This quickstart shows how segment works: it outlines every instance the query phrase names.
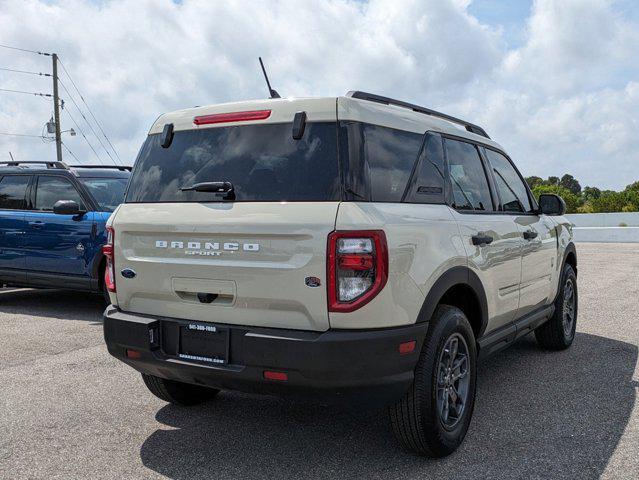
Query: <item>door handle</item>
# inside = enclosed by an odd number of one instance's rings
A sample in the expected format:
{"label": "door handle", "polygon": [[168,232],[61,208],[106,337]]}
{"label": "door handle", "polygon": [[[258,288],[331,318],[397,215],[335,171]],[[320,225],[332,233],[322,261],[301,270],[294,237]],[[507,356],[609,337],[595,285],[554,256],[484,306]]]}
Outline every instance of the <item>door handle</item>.
{"label": "door handle", "polygon": [[489,244],[493,242],[493,237],[488,235],[482,234],[471,236],[473,245],[478,246],[485,245]]}
{"label": "door handle", "polygon": [[44,226],[44,222],[42,221],[32,221],[28,222],[28,225],[34,227],[32,228],[38,229],[42,228]]}
{"label": "door handle", "polygon": [[531,240],[537,237],[538,235],[539,234],[535,231],[531,230],[526,230],[528,231],[524,231],[523,234],[524,239],[529,240]]}

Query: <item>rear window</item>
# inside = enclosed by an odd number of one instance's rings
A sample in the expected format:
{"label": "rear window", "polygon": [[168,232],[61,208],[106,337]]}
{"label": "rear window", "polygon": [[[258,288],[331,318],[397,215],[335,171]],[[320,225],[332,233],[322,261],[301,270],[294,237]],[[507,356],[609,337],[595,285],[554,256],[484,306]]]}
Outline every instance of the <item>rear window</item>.
{"label": "rear window", "polygon": [[128,178],[104,178],[100,177],[92,178],[81,177],[80,180],[88,189],[103,211],[112,212],[123,200]]}
{"label": "rear window", "polygon": [[169,148],[162,148],[160,135],[149,135],[137,158],[125,202],[206,202],[219,201],[215,194],[206,192],[183,191],[179,189],[201,182],[229,181],[233,184],[237,201],[323,201],[340,200],[340,186],[337,153],[337,125],[333,122],[307,123],[302,139],[292,139],[292,124],[247,125],[184,131],[177,131]]}

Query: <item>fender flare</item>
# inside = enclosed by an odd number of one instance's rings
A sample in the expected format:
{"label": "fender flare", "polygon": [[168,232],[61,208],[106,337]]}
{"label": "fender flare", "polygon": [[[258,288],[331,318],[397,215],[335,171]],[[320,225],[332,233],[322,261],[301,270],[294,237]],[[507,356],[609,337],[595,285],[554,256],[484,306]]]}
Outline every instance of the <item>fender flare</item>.
{"label": "fender flare", "polygon": [[569,242],[564,251],[561,269],[562,273],[568,257],[568,255],[572,253],[575,259],[575,267],[574,265],[575,274],[577,274],[577,255],[576,248],[573,242]]}
{"label": "fender flare", "polygon": [[478,339],[483,334],[488,322],[488,308],[485,290],[477,274],[467,267],[461,266],[457,266],[448,270],[439,277],[435,282],[428,293],[420,310],[417,322],[428,322],[432,317],[436,308],[447,291],[451,288],[457,285],[462,285],[470,288],[474,293],[480,306],[480,324]]}
{"label": "fender flare", "polygon": [[94,255],[91,267],[91,284],[94,289],[99,290],[100,286],[100,282],[102,281],[100,273],[100,267],[104,258],[100,248],[100,251]]}
{"label": "fender flare", "polygon": [[577,275],[577,257],[576,248],[573,242],[569,242],[564,251],[563,256],[561,267],[559,274],[557,290],[556,294],[553,300],[553,304],[556,304],[558,298],[561,293],[561,286],[563,281],[564,275],[564,270],[569,254],[573,254],[575,260],[574,271],[575,275]]}

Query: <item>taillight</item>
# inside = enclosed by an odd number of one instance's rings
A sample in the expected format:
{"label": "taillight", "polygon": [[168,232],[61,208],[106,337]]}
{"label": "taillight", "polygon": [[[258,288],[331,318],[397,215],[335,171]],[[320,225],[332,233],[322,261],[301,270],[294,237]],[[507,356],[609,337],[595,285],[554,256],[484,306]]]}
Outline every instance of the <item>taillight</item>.
{"label": "taillight", "polygon": [[114,258],[114,240],[115,232],[112,227],[106,227],[107,235],[107,242],[102,248],[102,252],[106,260],[105,276],[104,281],[108,291],[112,292],[116,292]]}
{"label": "taillight", "polygon": [[204,115],[195,117],[193,121],[194,125],[201,125],[223,123],[244,121],[259,120],[267,119],[271,115],[271,110],[258,110],[254,111],[250,111],[227,113]]}
{"label": "taillight", "polygon": [[328,255],[327,259],[329,311],[338,312],[351,312],[365,305],[381,291],[387,282],[388,272],[388,254],[386,237],[383,231],[379,230],[372,231],[336,231],[331,233],[328,238]]}

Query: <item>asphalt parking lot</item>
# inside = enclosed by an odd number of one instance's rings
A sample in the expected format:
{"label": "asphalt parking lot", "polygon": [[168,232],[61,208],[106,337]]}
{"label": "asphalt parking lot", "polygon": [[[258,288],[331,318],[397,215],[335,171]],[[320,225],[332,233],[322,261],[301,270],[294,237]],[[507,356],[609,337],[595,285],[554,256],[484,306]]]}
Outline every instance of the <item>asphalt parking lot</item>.
{"label": "asphalt parking lot", "polygon": [[101,298],[59,291],[0,290],[0,479],[43,478],[170,478],[183,480],[205,478],[439,478],[639,478],[639,409],[636,405],[639,375],[637,364],[639,337],[639,245],[579,244],[578,248],[580,293],[578,333],[572,349],[557,354],[539,351],[532,335],[480,365],[477,403],[470,431],[462,448],[449,458],[433,461],[403,452],[395,444],[384,412],[341,410],[335,407],[311,406],[271,397],[223,393],[210,403],[186,409],[169,406],[149,394],[137,373],[109,356],[102,341]]}

